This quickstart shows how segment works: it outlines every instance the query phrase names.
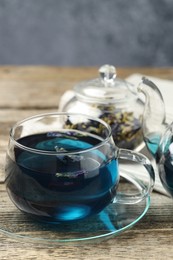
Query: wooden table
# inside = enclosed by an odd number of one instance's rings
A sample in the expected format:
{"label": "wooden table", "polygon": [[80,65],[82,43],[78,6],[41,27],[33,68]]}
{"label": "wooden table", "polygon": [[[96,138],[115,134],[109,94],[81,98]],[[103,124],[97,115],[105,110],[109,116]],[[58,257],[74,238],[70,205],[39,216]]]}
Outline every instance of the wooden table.
{"label": "wooden table", "polygon": [[[39,246],[22,241],[18,241],[0,233],[0,260],[11,259],[15,260],[24,259],[41,259],[45,260],[54,259],[96,259],[94,260],[105,259],[173,259],[173,203],[171,199],[158,193],[153,192],[151,196],[151,205],[146,215],[131,229],[123,233],[119,236],[103,241],[97,244],[83,244],[76,246],[67,244],[50,247],[46,245]],[[42,66],[36,67],[0,67],[0,121],[1,125],[0,130],[0,180],[3,181],[3,171],[5,156],[5,152],[7,147],[9,130],[15,122],[29,116],[44,112],[56,111],[58,108],[58,104],[61,96],[65,90],[70,89],[78,82],[82,80],[86,80],[97,77],[98,72],[98,68],[69,68],[47,67]],[[125,78],[131,74],[136,72],[173,80],[173,68],[166,68],[162,69],[152,68],[119,68],[118,73],[119,77]],[[4,196],[5,192],[3,184],[0,184],[0,198]]]}

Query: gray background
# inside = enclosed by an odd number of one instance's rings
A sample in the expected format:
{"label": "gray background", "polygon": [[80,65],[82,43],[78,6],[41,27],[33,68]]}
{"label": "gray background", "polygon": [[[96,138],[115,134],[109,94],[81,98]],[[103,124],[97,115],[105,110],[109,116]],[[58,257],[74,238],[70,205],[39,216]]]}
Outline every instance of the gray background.
{"label": "gray background", "polygon": [[173,66],[173,0],[0,0],[0,64],[15,64],[19,65],[28,64],[37,64],[72,66],[84,66],[101,65],[107,63],[119,66]]}

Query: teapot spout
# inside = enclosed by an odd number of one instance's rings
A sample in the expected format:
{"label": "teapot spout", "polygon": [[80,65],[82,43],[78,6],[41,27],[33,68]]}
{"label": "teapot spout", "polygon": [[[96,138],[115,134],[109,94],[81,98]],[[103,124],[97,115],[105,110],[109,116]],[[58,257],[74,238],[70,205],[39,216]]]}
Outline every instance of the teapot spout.
{"label": "teapot spout", "polygon": [[164,101],[161,93],[157,86],[151,81],[145,77],[143,77],[141,82],[138,87],[138,91],[143,93],[145,96],[145,104],[142,121],[142,129],[145,143],[146,143],[148,149],[153,156],[156,157],[157,152],[162,135],[166,128],[166,124],[165,119],[166,117]]}

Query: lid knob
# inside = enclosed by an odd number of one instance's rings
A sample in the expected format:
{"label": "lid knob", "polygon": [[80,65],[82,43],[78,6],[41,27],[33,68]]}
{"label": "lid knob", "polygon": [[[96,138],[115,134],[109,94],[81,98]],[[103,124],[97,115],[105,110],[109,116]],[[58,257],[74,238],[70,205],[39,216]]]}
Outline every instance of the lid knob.
{"label": "lid knob", "polygon": [[105,86],[106,87],[114,85],[114,83],[116,76],[116,68],[114,66],[106,64],[106,65],[101,66],[99,70],[100,76],[102,79]]}

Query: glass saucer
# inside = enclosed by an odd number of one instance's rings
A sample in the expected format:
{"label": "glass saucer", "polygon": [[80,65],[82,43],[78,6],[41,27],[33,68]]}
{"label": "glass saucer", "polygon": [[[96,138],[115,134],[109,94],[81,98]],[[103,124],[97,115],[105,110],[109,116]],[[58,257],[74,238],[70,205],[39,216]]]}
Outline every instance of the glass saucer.
{"label": "glass saucer", "polygon": [[[29,217],[17,209],[10,200],[6,192],[4,184],[0,184],[1,195],[0,198],[0,232],[6,234],[12,238],[19,239],[23,241],[41,244],[48,244],[53,245],[67,243],[72,243],[77,244],[83,242],[87,243],[92,242],[100,242],[101,240],[110,238],[110,237],[118,235],[132,227],[141,220],[148,210],[150,203],[150,196],[144,199],[138,203],[131,205],[112,203],[99,214],[76,222],[52,224],[39,222]],[[118,190],[120,191],[127,190],[132,193],[139,190],[139,185],[133,181],[133,183],[127,177],[121,178]]]}

